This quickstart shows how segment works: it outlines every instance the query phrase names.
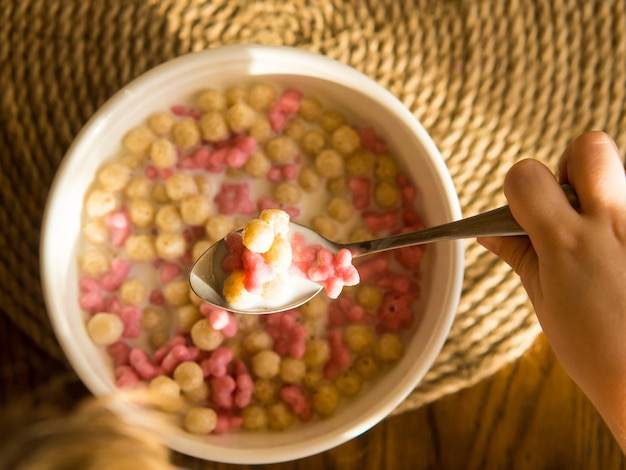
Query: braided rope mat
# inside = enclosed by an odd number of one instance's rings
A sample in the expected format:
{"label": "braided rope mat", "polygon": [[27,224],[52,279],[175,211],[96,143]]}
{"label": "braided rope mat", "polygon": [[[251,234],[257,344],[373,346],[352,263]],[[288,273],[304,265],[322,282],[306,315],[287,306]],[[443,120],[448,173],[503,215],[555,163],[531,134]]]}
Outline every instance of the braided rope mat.
{"label": "braided rope mat", "polygon": [[[21,346],[42,359],[68,367],[48,321],[39,284],[38,257],[39,230],[48,188],[64,153],[81,127],[98,107],[123,85],[151,67],[183,53],[233,43],[286,44],[325,54],[361,70],[394,93],[426,127],[441,151],[453,177],[465,216],[505,204],[500,187],[507,169],[522,157],[535,157],[553,167],[566,142],[585,129],[604,129],[616,138],[620,148],[626,148],[625,78],[626,74],[626,4],[620,0],[511,0],[506,2],[442,0],[3,0],[0,4],[0,306],[2,324],[30,340]],[[446,345],[426,379],[395,412],[411,409],[478,382],[521,355],[534,340],[540,329],[516,275],[473,241],[467,243],[467,269],[459,311]]]}

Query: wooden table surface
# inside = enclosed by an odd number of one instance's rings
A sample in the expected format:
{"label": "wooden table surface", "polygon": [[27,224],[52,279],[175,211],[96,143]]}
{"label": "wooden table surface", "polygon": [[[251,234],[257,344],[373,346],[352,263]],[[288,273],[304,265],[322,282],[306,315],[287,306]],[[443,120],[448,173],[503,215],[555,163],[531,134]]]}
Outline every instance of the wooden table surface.
{"label": "wooden table surface", "polygon": [[[388,418],[358,438],[327,452],[296,461],[270,465],[250,466],[203,462],[186,466],[191,469],[232,470],[309,470],[330,469],[353,470],[410,469],[595,469],[607,470],[626,468],[626,459],[594,408],[565,372],[555,357],[541,334],[533,347],[521,358],[473,387],[443,398],[425,407]],[[64,370],[44,358],[34,347],[24,348],[30,339],[12,330],[6,322],[0,320],[0,403],[7,403]],[[72,394],[86,393],[80,385]],[[181,462],[180,457],[175,455],[174,463]]]}

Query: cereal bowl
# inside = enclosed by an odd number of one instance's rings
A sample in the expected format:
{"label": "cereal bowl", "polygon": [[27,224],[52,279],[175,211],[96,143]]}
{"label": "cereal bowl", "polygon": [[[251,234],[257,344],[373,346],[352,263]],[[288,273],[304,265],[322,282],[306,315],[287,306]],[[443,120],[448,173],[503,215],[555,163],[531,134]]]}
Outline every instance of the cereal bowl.
{"label": "cereal bowl", "polygon": [[[180,104],[196,102],[198,91],[208,88],[222,90],[241,84],[245,85],[262,82],[279,90],[296,89],[303,96],[312,96],[340,111],[348,122],[366,122],[385,141],[418,192],[417,210],[427,226],[443,223],[460,218],[459,204],[449,173],[431,138],[411,113],[391,94],[372,80],[354,69],[323,56],[287,47],[265,46],[225,46],[176,58],[149,71],[126,86],[109,100],[86,124],[68,151],[58,171],[49,194],[42,231],[41,251],[42,281],[47,308],[58,339],[71,364],[85,385],[96,397],[111,394],[117,387],[111,357],[106,347],[95,344],[85,325],[89,315],[81,306],[81,268],[78,261],[85,244],[83,237],[86,197],[102,165],[121,153],[122,142],[130,129],[140,126],[153,114],[168,110],[191,119],[200,119]],[[176,451],[207,460],[247,464],[271,463],[297,459],[327,450],[361,434],[379,422],[404,400],[419,383],[434,362],[446,339],[458,305],[463,275],[463,243],[458,241],[431,245],[425,250],[420,266],[420,294],[411,305],[418,318],[402,331],[403,355],[373,380],[365,382],[357,396],[341,400],[339,407],[329,416],[298,421],[283,431],[234,429],[222,434],[197,435],[176,427],[157,430],[165,444]],[[215,185],[215,173],[208,172],[207,180]],[[318,210],[319,200],[311,206]]]}

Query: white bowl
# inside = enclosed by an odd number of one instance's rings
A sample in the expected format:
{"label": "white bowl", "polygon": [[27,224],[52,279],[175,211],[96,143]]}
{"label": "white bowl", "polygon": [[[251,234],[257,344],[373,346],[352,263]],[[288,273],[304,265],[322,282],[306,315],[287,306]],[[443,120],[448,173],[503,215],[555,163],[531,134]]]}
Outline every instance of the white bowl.
{"label": "white bowl", "polygon": [[[291,85],[312,96],[323,96],[349,114],[364,116],[384,136],[397,156],[404,162],[424,198],[420,209],[428,226],[460,219],[460,207],[449,173],[434,143],[415,117],[390,93],[360,72],[329,58],[287,47],[257,46],[227,46],[186,55],[162,64],[130,83],[109,100],[86,124],[65,156],[50,191],[43,224],[41,242],[41,269],[43,288],[49,314],[59,341],[73,367],[86,386],[96,395],[108,394],[116,388],[107,356],[88,337],[78,299],[77,247],[80,236],[83,197],[99,166],[118,151],[122,135],[153,112],[169,108],[173,104],[189,101],[193,93],[206,86],[223,87],[254,78],[284,86]],[[194,436],[181,431],[166,431],[162,437],[166,445],[179,452],[207,460],[247,464],[258,464],[292,460],[325,451],[361,434],[384,418],[411,393],[433,364],[445,341],[457,309],[463,274],[463,242],[447,242],[433,245],[427,250],[423,266],[424,273],[422,298],[423,318],[412,332],[404,357],[380,380],[373,382],[353,400],[332,417],[302,425],[281,433],[236,432],[205,437]]]}

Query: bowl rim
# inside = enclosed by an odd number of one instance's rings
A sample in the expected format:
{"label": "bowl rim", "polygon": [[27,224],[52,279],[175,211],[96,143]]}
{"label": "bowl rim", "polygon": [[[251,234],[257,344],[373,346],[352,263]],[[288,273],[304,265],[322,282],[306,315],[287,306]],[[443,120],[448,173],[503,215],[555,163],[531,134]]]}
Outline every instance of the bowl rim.
{"label": "bowl rim", "polygon": [[[40,274],[46,308],[58,341],[69,362],[90,391],[97,395],[109,392],[105,384],[84,378],[92,375],[88,364],[78,350],[71,348],[70,325],[63,321],[64,317],[58,313],[62,306],[56,304],[54,291],[49,280],[54,271],[49,257],[51,252],[50,240],[46,235],[52,222],[52,213],[59,204],[57,188],[65,178],[72,161],[79,155],[86,138],[98,131],[99,127],[105,125],[109,115],[129,96],[140,91],[146,85],[184,72],[185,67],[191,67],[198,61],[237,60],[251,55],[255,58],[267,58],[278,53],[286,60],[298,64],[309,64],[318,75],[306,75],[339,83],[350,88],[358,88],[371,98],[384,104],[419,140],[430,163],[438,175],[440,184],[444,190],[450,219],[455,220],[461,217],[460,203],[449,171],[432,139],[420,122],[398,98],[374,80],[356,69],[324,55],[289,46],[251,45],[228,45],[182,55],[157,65],[131,81],[110,97],[89,119],[80,130],[67,150],[56,172],[48,193],[41,226],[40,257]],[[414,388],[398,383],[397,388],[404,387],[403,393],[395,394],[396,400],[380,404],[375,412],[361,422],[357,429],[338,429],[334,437],[324,436],[311,442],[305,450],[290,448],[282,449],[283,455],[257,453],[252,455],[244,449],[221,457],[219,461],[244,464],[260,464],[273,463],[301,458],[327,450],[353,438],[375,425],[390,413]],[[449,280],[450,292],[454,294],[447,301],[445,318],[440,319],[436,335],[430,339],[424,374],[414,380],[414,386],[420,383],[426,371],[430,369],[448,337],[458,307],[464,274],[464,243],[460,240],[450,242],[453,272]],[[199,452],[183,439],[170,439],[165,436],[166,444],[174,449],[199,458],[210,459],[205,452]],[[333,443],[327,444],[332,437]]]}

